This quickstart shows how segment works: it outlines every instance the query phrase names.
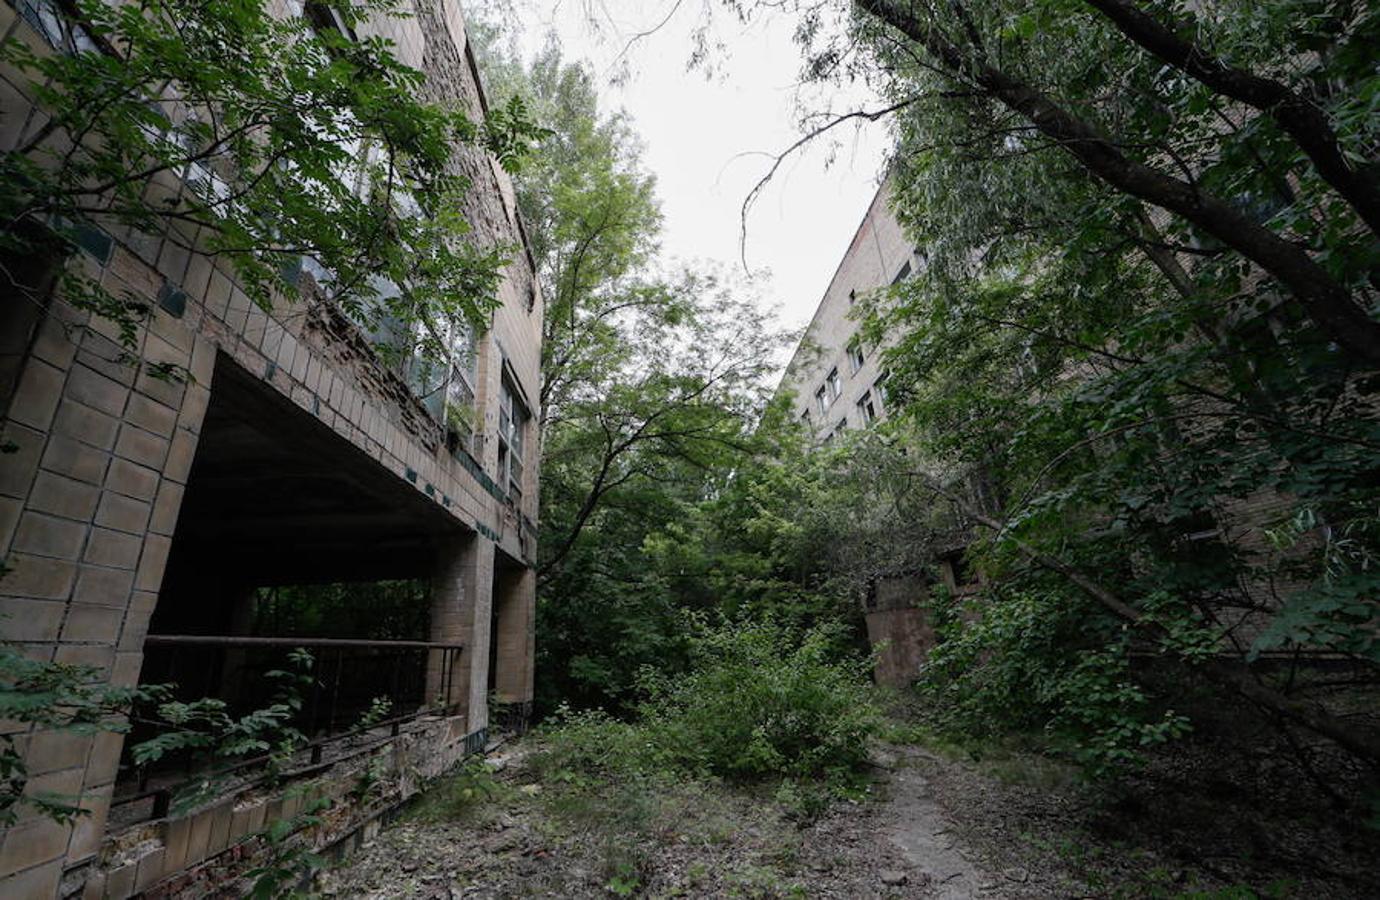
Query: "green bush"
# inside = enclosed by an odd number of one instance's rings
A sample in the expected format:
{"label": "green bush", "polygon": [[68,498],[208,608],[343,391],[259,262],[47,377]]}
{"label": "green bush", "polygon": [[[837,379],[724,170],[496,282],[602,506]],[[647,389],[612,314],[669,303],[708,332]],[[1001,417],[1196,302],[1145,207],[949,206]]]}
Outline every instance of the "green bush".
{"label": "green bush", "polygon": [[865,763],[868,739],[878,731],[882,718],[867,685],[867,661],[837,659],[838,635],[830,628],[814,628],[797,641],[789,633],[771,623],[736,623],[705,630],[692,641],[692,666],[688,674],[645,679],[648,699],[643,708],[644,717],[656,734],[655,740],[688,769],[742,781],[776,777],[850,779]]}
{"label": "green bush", "polygon": [[838,635],[819,627],[798,638],[774,624],[736,623],[701,629],[692,642],[692,665],[687,673],[642,675],[643,697],[636,722],[622,722],[599,710],[578,712],[563,707],[541,731],[545,749],[534,762],[543,775],[560,782],[674,772],[748,782],[777,778],[822,780],[835,789],[855,784],[867,756],[867,740],[877,734],[884,720],[867,683],[867,660],[837,659]]}
{"label": "green bush", "polygon": [[575,711],[563,703],[538,731],[542,749],[532,760],[533,767],[545,781],[587,783],[595,779],[606,780],[673,767],[673,762],[653,740],[652,731],[645,724],[622,721],[599,709]]}
{"label": "green bush", "polygon": [[1120,623],[1101,613],[1086,598],[1062,587],[1031,582],[1022,588],[992,590],[963,616],[960,612],[961,600],[938,591],[930,604],[943,639],[931,652],[917,689],[926,701],[932,723],[951,737],[984,739],[1016,734],[1033,735],[1068,754],[1095,777],[1138,766],[1146,749],[1183,735],[1190,728],[1186,717],[1162,707],[1134,676],[1129,663],[1130,642]]}

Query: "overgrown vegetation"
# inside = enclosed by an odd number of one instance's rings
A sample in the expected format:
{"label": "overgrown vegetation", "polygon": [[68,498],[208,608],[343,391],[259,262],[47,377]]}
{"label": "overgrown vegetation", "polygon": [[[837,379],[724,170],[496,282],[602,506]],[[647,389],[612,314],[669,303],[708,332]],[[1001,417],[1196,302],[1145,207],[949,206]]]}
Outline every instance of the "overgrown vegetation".
{"label": "overgrown vegetation", "polygon": [[[304,15],[280,16],[261,1],[186,4],[153,0],[133,6],[78,0],[67,15],[45,13],[45,34],[57,53],[12,37],[0,47],[0,59],[28,77],[45,114],[28,123],[0,158],[0,213],[7,223],[0,249],[11,258],[65,256],[128,234],[139,253],[182,257],[195,253],[225,259],[252,300],[268,309],[277,297],[297,297],[303,258],[322,293],[372,332],[389,321],[390,354],[446,354],[441,336],[457,324],[478,323],[494,306],[498,276],[510,248],[480,246],[460,211],[469,185],[456,164],[458,152],[487,152],[512,169],[539,134],[518,99],[475,122],[462,110],[427,101],[423,74],[401,63],[384,36],[358,37],[354,30],[371,17],[387,19],[406,14],[397,0],[334,0],[309,3]],[[107,329],[130,347],[148,308],[75,264],[58,275],[64,300],[105,320]],[[25,302],[45,305],[51,285],[16,279],[7,268],[6,286]],[[395,346],[399,335],[415,334],[414,344]]]}
{"label": "overgrown vegetation", "polygon": [[300,648],[288,653],[288,668],[267,670],[262,677],[275,686],[270,704],[237,717],[230,714],[226,701],[208,697],[186,702],[171,699],[173,686],[155,685],[141,687],[140,704],[149,707],[145,722],[154,727],[154,736],[131,747],[131,758],[136,765],[149,765],[173,755],[187,759],[196,774],[181,785],[173,803],[173,813],[182,813],[221,793],[229,770],[249,760],[264,758],[264,773],[270,781],[278,776],[308,739],[293,723],[303,707],[303,697],[314,685],[312,653]]}
{"label": "overgrown vegetation", "polygon": [[[28,728],[65,732],[75,739],[101,732],[122,732],[128,729],[123,714],[140,694],[137,689],[113,687],[99,683],[91,667],[34,659],[12,644],[0,641],[0,719]],[[89,813],[76,797],[51,792],[29,790],[29,770],[21,740],[27,735],[24,730],[8,729],[0,737],[0,826],[9,826],[19,818],[25,807],[61,823]]]}
{"label": "overgrown vegetation", "polygon": [[691,777],[717,777],[742,784],[782,779],[798,780],[805,787],[818,784],[827,792],[844,793],[860,787],[870,739],[876,734],[882,718],[866,687],[861,663],[838,658],[829,630],[815,629],[800,637],[768,622],[730,622],[712,628],[698,626],[689,639],[690,666],[685,672],[644,671],[635,722],[619,720],[600,710],[576,711],[564,706],[542,732],[548,749],[537,765],[555,780],[678,772]]}
{"label": "overgrown vegetation", "polygon": [[[55,117],[3,159],[3,211],[77,241],[81,224],[131,228],[229,254],[259,301],[294,288],[277,264],[306,255],[320,262],[339,303],[368,318],[370,275],[407,285],[405,313],[449,323],[485,310],[501,258],[467,245],[449,149],[458,141],[512,162],[528,142],[540,144],[517,186],[547,302],[541,399],[543,489],[538,632],[542,753],[533,761],[562,816],[616,824],[656,822],[655,792],[672,784],[721,783],[767,793],[808,819],[834,797],[856,795],[881,716],[866,680],[859,602],[879,578],[899,573],[930,583],[924,606],[938,638],[917,687],[928,723],[946,738],[1000,744],[1017,736],[1112,786],[1140,777],[1164,748],[1198,730],[1287,767],[1351,823],[1374,817],[1380,742],[1371,695],[1380,677],[1380,320],[1380,180],[1377,176],[1380,11],[1348,0],[1282,0],[1273,4],[1043,0],[795,4],[808,79],[866,78],[886,97],[897,143],[888,183],[895,212],[926,261],[913,277],[867,299],[869,341],[887,345],[889,424],[826,449],[813,447],[765,388],[776,335],[744,285],[713,271],[671,269],[658,255],[659,206],[628,121],[600,107],[592,75],[551,46],[525,66],[479,16],[473,23],[500,111],[483,125],[413,100],[419,80],[380,45],[271,21],[256,4],[150,4],[143,18],[92,0],[79,4],[93,27],[134,48],[118,72],[99,53],[42,57],[8,46],[9,60],[40,76]],[[189,747],[228,757],[295,745],[288,702],[239,721],[210,704],[165,704],[162,716],[180,728],[142,752]],[[111,698],[73,691],[77,673],[14,659],[4,717],[58,727],[107,727]],[[470,766],[425,801],[420,819],[459,819],[505,792],[483,767]],[[604,856],[603,889],[620,896],[641,890],[647,874],[635,851],[615,841]],[[128,328],[140,313],[88,283],[72,280],[65,295]],[[982,583],[961,598],[942,588],[933,567],[958,544]],[[162,174],[200,165],[204,184],[153,207],[145,199]],[[25,773],[5,736],[1,814],[12,817]],[[15,255],[41,249],[32,233],[14,229],[0,248]],[[234,113],[213,125],[167,112],[204,106]],[[349,591],[322,598],[303,628],[317,628]],[[90,152],[57,152],[57,134],[94,136]],[[73,816],[58,800],[36,799],[49,816]],[[357,170],[355,147],[387,147]],[[397,214],[436,197],[432,215]],[[729,3],[738,13],[784,4]],[[102,100],[115,124],[89,115]],[[248,45],[243,57],[206,51]]]}
{"label": "overgrown vegetation", "polygon": [[[888,358],[919,485],[982,538],[970,553],[989,579],[968,625],[956,623],[929,676],[942,712],[968,728],[1044,730],[1103,773],[1132,764],[1144,749],[1186,732],[1183,685],[1203,684],[1226,703],[1247,703],[1308,748],[1327,741],[1367,766],[1380,759],[1373,722],[1348,721],[1338,698],[1301,677],[1300,661],[1317,653],[1337,653],[1359,682],[1375,680],[1376,548],[1369,537],[1377,508],[1374,379],[1374,272],[1380,241],[1365,204],[1376,183],[1361,160],[1374,146],[1374,122],[1355,112],[1375,90],[1375,73],[1356,56],[1377,27],[1376,11],[1347,3],[1209,4],[1193,11],[1168,4],[1046,3],[1035,7],[979,0],[951,19],[889,3],[865,3],[851,33],[890,74],[877,83],[899,107],[894,208],[928,258],[925,269],[878,306],[877,330],[900,338]],[[1279,107],[1257,104],[1146,35],[1166,33],[1196,55],[1266,81],[1319,114],[1305,135]],[[1354,183],[1341,184],[1318,155],[1349,153]],[[1317,277],[1314,291],[1280,268],[1287,260]]]}
{"label": "overgrown vegetation", "polygon": [[[582,521],[545,575],[541,627],[547,710],[557,699],[644,717],[627,726],[601,716],[567,723],[572,739],[590,727],[651,754],[647,685],[686,683],[737,696],[695,667],[684,609],[779,623],[791,647],[820,623],[834,622],[837,649],[860,646],[858,604],[876,578],[902,573],[930,581],[926,609],[939,639],[918,686],[928,723],[952,740],[1031,743],[1110,785],[1134,776],[1187,736],[1261,738],[1221,709],[1257,716],[1270,756],[1359,820],[1366,817],[1380,739],[1366,699],[1377,681],[1376,630],[1376,362],[1375,73],[1364,54],[1379,21],[1369,4],[1301,1],[1262,5],[968,0],[953,4],[795,4],[807,80],[865,79],[883,93],[898,143],[888,182],[892,204],[925,262],[909,280],[869,298],[868,340],[887,346],[889,425],[824,452],[807,447],[779,409],[758,406],[749,443],[692,469],[643,465],[608,492],[584,492],[599,468],[566,466],[559,420],[548,452],[554,478],[578,485],[543,499],[553,525]],[[944,589],[935,566],[957,548],[981,584],[958,598]],[[746,15],[780,15],[783,4],[730,4]],[[619,422],[618,395],[608,393],[599,415]],[[753,735],[737,730],[735,746],[750,760]],[[595,447],[618,432],[586,432]],[[691,706],[712,719],[712,699]]]}
{"label": "overgrown vegetation", "polygon": [[635,674],[645,666],[682,667],[688,663],[682,604],[668,589],[670,574],[656,570],[644,543],[729,482],[729,473],[770,448],[771,438],[757,432],[774,350],[785,343],[754,299],[751,285],[706,268],[673,265],[658,254],[661,215],[653,178],[643,166],[639,139],[623,114],[599,107],[596,78],[587,67],[565,61],[557,44],[551,43],[529,64],[519,59],[502,29],[474,13],[469,20],[490,89],[497,98],[520,97],[550,132],[515,182],[545,297],[541,398],[543,538],[539,547],[538,708],[548,713],[563,701],[578,706],[627,707],[636,693]]}

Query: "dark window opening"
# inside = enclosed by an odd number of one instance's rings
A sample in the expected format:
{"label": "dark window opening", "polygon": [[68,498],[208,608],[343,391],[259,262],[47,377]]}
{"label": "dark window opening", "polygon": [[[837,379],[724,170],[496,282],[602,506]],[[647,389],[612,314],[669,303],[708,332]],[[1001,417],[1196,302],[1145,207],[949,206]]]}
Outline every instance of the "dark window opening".
{"label": "dark window opening", "polygon": [[309,0],[304,4],[302,13],[318,34],[329,31],[334,32],[350,40],[355,40],[355,35],[338,8],[326,3]]}
{"label": "dark window opening", "polygon": [[877,411],[870,392],[864,394],[857,404],[860,415],[865,425],[869,425],[875,422],[878,417]]}
{"label": "dark window opening", "polygon": [[956,593],[967,593],[973,591],[979,584],[978,575],[967,560],[965,551],[957,551],[943,556],[940,561],[940,565],[944,580],[949,589]]}
{"label": "dark window opening", "polygon": [[16,230],[17,246],[13,251],[0,253],[0,287],[7,298],[0,306],[0,417],[7,415],[35,333],[47,310],[52,290],[62,266],[62,255],[56,241],[40,234],[37,227],[21,227]]}

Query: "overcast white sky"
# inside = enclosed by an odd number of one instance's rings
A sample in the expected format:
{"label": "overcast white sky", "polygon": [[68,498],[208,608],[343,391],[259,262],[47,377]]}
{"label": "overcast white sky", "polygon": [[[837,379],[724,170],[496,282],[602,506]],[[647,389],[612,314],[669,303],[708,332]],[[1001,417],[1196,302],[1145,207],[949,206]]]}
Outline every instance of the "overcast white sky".
{"label": "overcast white sky", "polygon": [[[645,165],[656,175],[665,218],[663,249],[673,259],[715,261],[742,271],[739,250],[740,204],[770,165],[770,158],[800,137],[796,82],[802,56],[792,41],[792,18],[780,14],[742,26],[725,14],[716,17],[716,31],[727,52],[717,56],[714,77],[686,69],[701,4],[689,1],[661,30],[639,42],[626,55],[630,76],[621,84],[612,83],[611,75],[629,37],[656,25],[672,7],[672,0],[600,0],[607,15],[598,34],[590,29],[583,0],[513,0],[528,50],[533,52],[551,30],[560,37],[567,59],[587,59],[600,77],[605,107],[626,109],[646,143]],[[749,220],[747,258],[766,301],[780,307],[782,324],[794,328],[806,325],[874,194],[888,141],[884,124],[857,129],[848,124],[836,130],[834,142],[819,141],[788,161],[756,204]],[[838,112],[878,105],[870,95],[833,93],[809,98],[811,110],[820,110],[822,101]]]}

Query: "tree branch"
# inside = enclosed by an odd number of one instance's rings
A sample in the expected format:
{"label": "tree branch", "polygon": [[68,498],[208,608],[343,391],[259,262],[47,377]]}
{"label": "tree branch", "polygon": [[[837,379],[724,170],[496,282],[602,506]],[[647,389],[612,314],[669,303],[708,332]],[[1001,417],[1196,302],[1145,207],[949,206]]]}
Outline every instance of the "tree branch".
{"label": "tree branch", "polygon": [[1325,111],[1281,82],[1227,64],[1197,44],[1181,38],[1179,34],[1139,8],[1133,0],[1083,0],[1111,22],[1126,37],[1157,58],[1189,74],[1214,91],[1256,109],[1273,119],[1310,159],[1321,178],[1330,185],[1351,205],[1373,233],[1380,235],[1380,185],[1366,173],[1349,164]]}
{"label": "tree branch", "polygon": [[1026,117],[1047,136],[1056,140],[1096,177],[1118,190],[1173,212],[1219,239],[1276,278],[1293,294],[1308,315],[1341,347],[1373,369],[1380,368],[1380,325],[1353,298],[1351,293],[1299,247],[1252,220],[1228,202],[1193,185],[1128,158],[1115,143],[1037,89],[1006,72],[971,58],[943,37],[939,30],[896,0],[854,0],[858,7],[892,26],[928,50],[954,74],[978,84],[993,97]]}

